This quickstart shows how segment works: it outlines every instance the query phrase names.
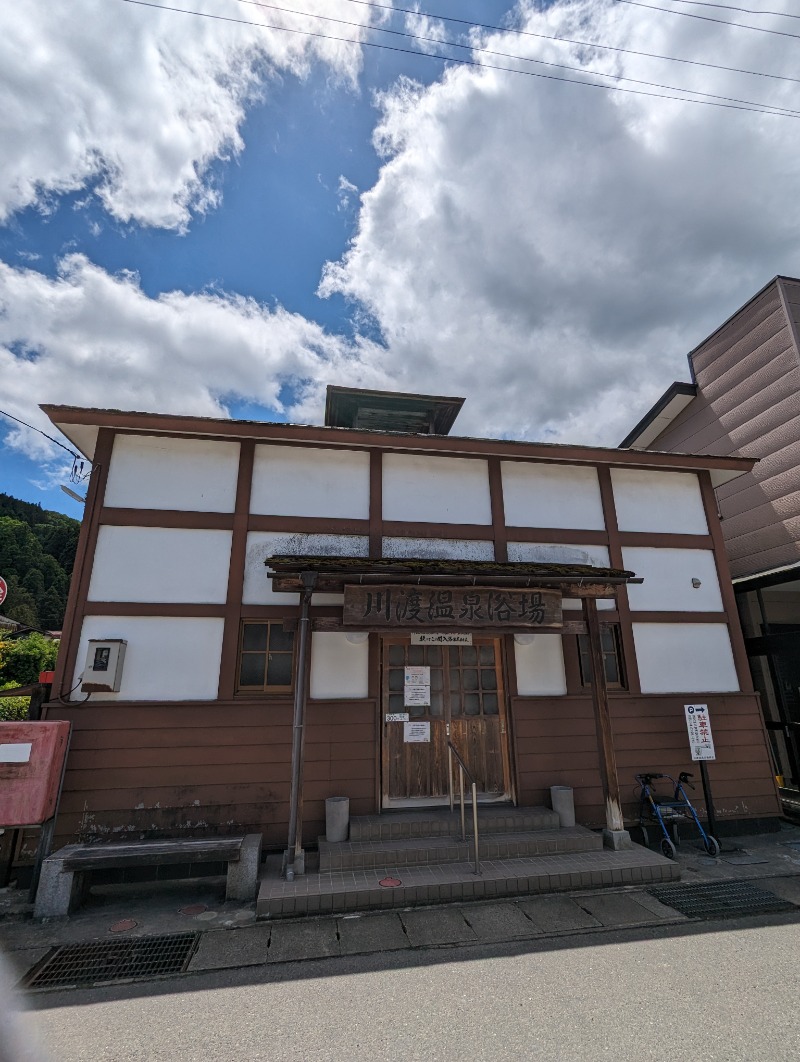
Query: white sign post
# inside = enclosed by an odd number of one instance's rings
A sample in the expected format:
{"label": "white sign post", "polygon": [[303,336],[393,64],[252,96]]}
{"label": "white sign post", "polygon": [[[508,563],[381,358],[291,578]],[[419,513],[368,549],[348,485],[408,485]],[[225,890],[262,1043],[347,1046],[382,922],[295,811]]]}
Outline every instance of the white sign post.
{"label": "white sign post", "polygon": [[706,763],[716,759],[708,708],[707,704],[684,705],[692,761],[699,761],[700,770],[705,802],[709,833],[715,837],[717,831],[714,805]]}
{"label": "white sign post", "polygon": [[707,761],[716,759],[708,708],[706,704],[684,705],[691,753],[693,761]]}

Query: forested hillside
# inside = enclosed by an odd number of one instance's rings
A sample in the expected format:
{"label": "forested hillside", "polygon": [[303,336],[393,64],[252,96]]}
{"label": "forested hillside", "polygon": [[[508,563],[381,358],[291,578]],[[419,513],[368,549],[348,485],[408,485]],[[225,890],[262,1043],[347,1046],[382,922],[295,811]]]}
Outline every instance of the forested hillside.
{"label": "forested hillside", "polygon": [[8,596],[0,608],[0,613],[19,622],[46,630],[60,630],[63,622],[69,583],[74,562],[80,524],[70,517],[0,493],[0,574],[8,584]]}

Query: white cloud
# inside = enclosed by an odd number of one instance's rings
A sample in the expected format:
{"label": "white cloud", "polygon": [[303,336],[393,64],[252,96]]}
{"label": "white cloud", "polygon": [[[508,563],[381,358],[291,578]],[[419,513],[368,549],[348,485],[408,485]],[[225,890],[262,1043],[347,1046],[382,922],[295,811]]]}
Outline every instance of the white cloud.
{"label": "white cloud", "polygon": [[[326,267],[320,294],[341,293],[371,315],[384,337],[398,387],[469,396],[456,430],[616,443],[672,379],[687,377],[685,353],[776,273],[800,271],[800,218],[795,207],[800,169],[798,121],[604,91],[490,70],[454,68],[429,88],[402,81],[379,99],[381,114],[374,141],[387,160],[374,187],[362,195],[358,229],[344,258]],[[537,12],[529,1],[520,4],[524,29],[645,51],[793,75],[796,42],[594,0],[581,0]],[[474,41],[494,50],[791,107],[797,86],[506,33],[487,33]],[[557,75],[582,76],[541,67],[527,68]]]}
{"label": "white cloud", "polygon": [[[304,78],[314,62],[326,63],[336,76],[354,83],[362,59],[358,46],[262,28],[266,25],[320,28],[320,23],[234,0],[202,0],[187,7],[260,25],[245,25],[108,0],[72,0],[68,3],[49,3],[45,0],[14,0],[0,5],[0,222],[31,204],[46,211],[58,194],[92,187],[107,211],[117,219],[177,230],[184,229],[193,211],[203,212],[218,202],[218,191],[210,177],[211,164],[241,151],[240,128],[247,104],[274,78],[286,74]],[[303,10],[369,24],[371,9],[337,0],[305,0]],[[349,27],[345,36],[358,37],[362,30]]]}
{"label": "white cloud", "polygon": [[[320,420],[325,382],[467,395],[456,431],[615,444],[673,378],[686,378],[685,353],[777,272],[800,273],[800,221],[796,208],[800,155],[795,121],[614,93],[488,70],[455,68],[428,88],[403,79],[381,98],[375,143],[385,159],[376,184],[359,197],[343,178],[338,193],[359,208],[357,229],[347,255],[326,269],[320,292],[350,298],[356,322],[369,314],[386,345],[332,336],[303,317],[228,294],[168,294],[148,299],[133,275],[111,276],[79,255],[66,258],[56,279],[0,263],[0,370],[4,408],[29,421],[36,401],[222,415],[232,395],[279,410],[284,386],[300,388],[292,418]],[[26,137],[23,120],[0,109],[13,149],[0,158],[0,199],[10,209],[60,188],[86,185],[102,169],[101,191],[111,214],[180,227],[211,192],[203,173],[209,160],[237,147],[236,130],[259,63],[232,29],[206,32],[204,20],[181,20],[188,41],[168,30],[167,13],[135,23],[124,4],[75,2],[96,13],[95,38],[112,42],[106,50],[85,40],[67,16],[48,10],[56,29],[26,43],[33,104],[43,110]],[[732,66],[792,74],[795,43],[594,0],[581,0],[536,12],[527,0],[519,7],[524,28],[663,54],[723,60]],[[485,33],[474,40],[496,50],[790,106],[795,86],[505,33]],[[268,67],[300,74],[320,57],[342,76],[355,76],[359,54],[322,53],[274,38]],[[30,452],[52,452],[38,437],[15,431],[11,443]],[[4,13],[10,29],[0,37],[0,64],[11,37],[26,54],[22,30]],[[15,56],[6,79],[25,89],[26,62]],[[121,20],[120,39],[136,45],[126,66],[112,28]],[[31,29],[31,0],[19,0],[20,26]],[[50,97],[40,90],[45,70],[56,86]],[[55,48],[56,30],[65,33],[65,47]]]}
{"label": "white cloud", "polygon": [[[452,39],[456,35],[449,36],[442,20],[420,13],[418,2],[412,11],[407,11],[404,19],[405,31],[414,35],[417,39],[412,44],[424,51],[432,54],[440,52],[442,43],[448,39]],[[455,54],[463,54],[459,51]]]}
{"label": "white cloud", "polygon": [[[389,383],[368,341],[349,342],[326,334],[320,327],[280,307],[270,311],[251,299],[214,293],[188,295],[173,291],[153,300],[143,293],[135,275],[112,276],[78,254],[62,260],[59,277],[52,279],[32,270],[16,269],[0,262],[0,378],[2,382],[2,409],[52,434],[52,425],[33,403],[54,403],[226,417],[226,401],[243,398],[297,418],[322,407],[325,383],[345,381],[357,386],[382,387]],[[58,459],[64,455],[36,433],[18,427],[6,438],[9,445],[35,458]],[[279,398],[285,385],[297,389],[299,399],[286,411]]]}

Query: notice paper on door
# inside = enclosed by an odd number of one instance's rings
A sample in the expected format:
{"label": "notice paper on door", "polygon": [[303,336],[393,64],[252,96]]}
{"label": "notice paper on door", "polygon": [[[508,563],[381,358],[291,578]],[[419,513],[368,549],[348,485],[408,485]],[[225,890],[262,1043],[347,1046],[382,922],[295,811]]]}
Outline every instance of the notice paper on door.
{"label": "notice paper on door", "polygon": [[412,666],[404,668],[404,683],[407,686],[424,685],[430,685],[430,666]]}
{"label": "notice paper on door", "polygon": [[421,722],[412,721],[404,723],[404,743],[425,742],[430,742],[430,722]]}
{"label": "notice paper on door", "polygon": [[430,706],[431,702],[429,685],[404,685],[404,706]]}

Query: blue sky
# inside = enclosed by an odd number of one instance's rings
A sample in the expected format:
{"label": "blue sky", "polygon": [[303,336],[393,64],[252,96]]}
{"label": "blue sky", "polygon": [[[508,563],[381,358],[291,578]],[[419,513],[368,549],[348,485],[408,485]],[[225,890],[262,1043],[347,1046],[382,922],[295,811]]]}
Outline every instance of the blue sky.
{"label": "blue sky", "polygon": [[[774,274],[800,272],[795,213],[799,161],[793,119],[604,92],[516,75],[445,67],[439,60],[365,48],[329,55],[306,39],[290,55],[282,36],[253,27],[197,26],[206,20],[103,0],[76,0],[68,26],[66,5],[21,0],[15,15],[0,15],[0,130],[10,149],[0,171],[0,407],[47,430],[37,401],[318,421],[326,381],[463,394],[469,399],[456,431],[614,444],[672,379],[686,377],[685,353]],[[511,27],[508,33],[482,32],[483,46],[522,57],[484,61],[523,68],[523,57],[575,65],[578,79],[597,80],[596,71],[800,109],[799,85],[641,58],[636,51],[716,62],[723,53],[734,67],[788,75],[793,68],[792,42],[593,0],[551,3],[435,0],[433,14]],[[79,516],[81,507],[60,492],[66,454],[1,420],[0,490]],[[297,0],[282,7],[359,19],[363,33],[380,12],[347,0]],[[185,7],[241,18],[275,18],[274,12],[225,0],[199,0]],[[422,31],[464,40],[465,27],[432,19]],[[546,39],[552,35],[609,44],[626,52],[583,48]],[[345,36],[356,31],[295,17],[295,22]],[[409,31],[408,16],[395,11],[383,25]],[[369,38],[415,48],[413,41],[374,35]],[[762,25],[787,26],[776,14]]]}

